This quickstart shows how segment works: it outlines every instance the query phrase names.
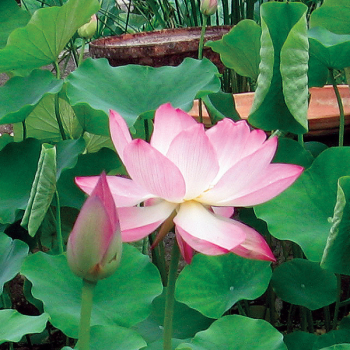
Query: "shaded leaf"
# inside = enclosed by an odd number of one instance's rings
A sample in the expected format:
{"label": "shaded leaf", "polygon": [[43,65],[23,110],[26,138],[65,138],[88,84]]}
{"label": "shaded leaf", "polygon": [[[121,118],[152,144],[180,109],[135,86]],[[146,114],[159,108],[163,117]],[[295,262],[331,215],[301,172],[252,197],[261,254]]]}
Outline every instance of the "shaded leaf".
{"label": "shaded leaf", "polygon": [[0,87],[0,123],[3,124],[22,122],[34,109],[37,106],[44,96],[58,93],[62,87],[62,81],[55,78],[50,71],[44,70],[34,70],[28,77],[14,77],[8,81],[5,85]]}
{"label": "shaded leaf", "polygon": [[3,291],[3,287],[5,283],[13,279],[17,274],[20,270],[21,265],[28,253],[29,249],[27,245],[23,242],[19,240],[13,240],[4,233],[0,233],[0,296]]}
{"label": "shaded leaf", "polygon": [[2,0],[0,4],[0,49],[2,49],[6,44],[8,37],[12,31],[19,27],[25,26],[29,20],[30,16],[27,11],[24,10],[19,7],[15,0]]}
{"label": "shaded leaf", "polygon": [[336,301],[337,295],[337,280],[334,274],[321,268],[318,263],[312,262],[305,259],[294,259],[285,263],[284,263],[275,269],[271,281],[274,290],[281,299],[291,304],[304,306],[311,310],[315,310],[328,305]]}

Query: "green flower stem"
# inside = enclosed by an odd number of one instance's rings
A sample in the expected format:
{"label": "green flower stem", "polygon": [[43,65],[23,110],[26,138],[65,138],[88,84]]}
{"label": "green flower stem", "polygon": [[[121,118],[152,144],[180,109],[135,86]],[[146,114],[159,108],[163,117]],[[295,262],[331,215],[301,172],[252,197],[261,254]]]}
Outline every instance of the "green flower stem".
{"label": "green flower stem", "polygon": [[80,323],[79,333],[78,346],[78,350],[90,350],[90,324],[91,316],[93,301],[93,297],[94,289],[97,283],[91,282],[87,280],[83,279],[82,294],[81,306]]}
{"label": "green flower stem", "polygon": [[204,40],[206,30],[207,20],[208,16],[204,15],[203,16],[203,22],[201,30],[201,34],[200,39],[198,51],[198,59],[203,59],[203,56]]}
{"label": "green flower stem", "polygon": [[174,296],[177,273],[178,264],[180,255],[180,251],[177,243],[175,238],[173,247],[172,252],[169,270],[168,281],[166,293],[165,313],[164,318],[164,323],[163,350],[171,350],[172,348],[173,321],[174,306],[175,300]]}
{"label": "green flower stem", "polygon": [[60,203],[58,191],[55,191],[56,203],[56,230],[58,245],[59,254],[62,254],[64,251],[63,239],[62,235],[61,222]]}
{"label": "green flower stem", "polygon": [[84,57],[84,52],[86,41],[83,37],[82,39],[82,44],[79,55],[78,63],[78,67],[82,64]]}
{"label": "green flower stem", "polygon": [[[205,36],[207,21],[208,16],[204,15],[203,16],[203,23],[202,25],[200,39],[198,51],[198,59],[201,60],[203,59],[204,38]],[[203,123],[203,117],[202,104],[202,100],[200,99],[198,100],[199,112],[199,122],[202,123]]]}
{"label": "green flower stem", "polygon": [[61,118],[60,114],[59,101],[59,97],[57,93],[55,96],[55,114],[56,118],[59,128],[62,139],[65,140],[67,139],[65,134]]}
{"label": "green flower stem", "polygon": [[326,306],[323,308],[324,312],[324,316],[326,332],[329,332],[331,329],[331,320],[329,306]]}
{"label": "green flower stem", "polygon": [[340,147],[343,146],[344,142],[344,137],[345,121],[344,110],[341,97],[335,80],[334,78],[333,69],[329,69],[331,82],[333,86],[334,91],[336,95],[337,101],[339,108],[340,115],[339,128],[339,145]]}

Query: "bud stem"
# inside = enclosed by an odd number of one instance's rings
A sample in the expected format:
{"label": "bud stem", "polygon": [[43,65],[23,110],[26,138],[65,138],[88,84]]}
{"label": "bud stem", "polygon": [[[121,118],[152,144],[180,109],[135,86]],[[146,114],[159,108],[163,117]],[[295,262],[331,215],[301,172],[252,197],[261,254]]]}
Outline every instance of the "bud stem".
{"label": "bud stem", "polygon": [[198,53],[198,59],[203,59],[203,54],[204,40],[206,29],[208,16],[207,15],[203,15],[203,22],[201,30],[201,34],[200,39]]}
{"label": "bud stem", "polygon": [[90,350],[90,324],[91,316],[93,301],[93,297],[94,289],[97,283],[93,282],[83,279],[82,294],[81,306],[80,323],[79,333],[78,350]]}

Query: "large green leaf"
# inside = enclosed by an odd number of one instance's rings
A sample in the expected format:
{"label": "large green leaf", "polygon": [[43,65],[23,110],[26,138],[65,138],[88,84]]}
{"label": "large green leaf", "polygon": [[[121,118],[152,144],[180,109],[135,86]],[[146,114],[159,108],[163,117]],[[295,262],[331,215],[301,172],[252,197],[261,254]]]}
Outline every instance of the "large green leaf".
{"label": "large green leaf", "polygon": [[129,329],[115,325],[111,326],[110,325],[106,326],[107,325],[102,326],[98,325],[91,327],[90,349],[93,350],[138,350],[144,348],[146,345],[146,343],[141,336],[131,329]]}
{"label": "large green leaf", "polygon": [[[5,85],[0,87],[0,124],[16,123],[24,120],[34,109],[43,98],[44,96],[58,93],[62,86],[62,81],[55,78],[49,70],[34,70],[28,77],[14,77],[8,81]],[[0,58],[1,56],[1,50],[0,52]]]}
{"label": "large green leaf", "polygon": [[350,34],[350,4],[348,0],[324,0],[323,5],[314,11],[312,13],[310,17],[310,28],[319,26],[324,27],[334,33],[339,34]]}
{"label": "large green leaf", "polygon": [[343,274],[350,275],[350,255],[349,257],[350,241],[349,233],[350,227],[350,176],[346,176],[339,179],[338,184],[337,201],[334,210],[334,214],[330,231],[325,249],[321,261],[321,267],[339,274]]}
{"label": "large green leaf", "polygon": [[6,310],[0,310],[0,321],[1,325],[0,332],[0,344],[7,342],[19,342],[24,335],[34,333],[41,333],[45,328],[49,317],[46,313],[39,316],[29,316],[20,314],[17,310],[8,309]]}
{"label": "large green leaf", "polygon": [[308,33],[310,45],[310,58],[311,62],[310,65],[317,64],[317,61],[327,69],[342,69],[346,67],[350,66],[350,34],[342,35],[333,33],[322,27],[317,27],[309,29]]}
{"label": "large green leaf", "polygon": [[337,280],[334,274],[321,268],[318,263],[313,262],[303,259],[294,259],[282,264],[275,269],[271,280],[273,288],[278,296],[283,300],[292,304],[304,306],[311,310],[315,310],[328,305],[336,301],[337,293]]}
{"label": "large green leaf", "polygon": [[230,316],[226,316],[214,322],[206,331],[200,332],[194,337],[191,343],[179,345],[175,350],[216,350],[220,349],[231,350],[287,350],[287,348],[283,341],[283,336],[272,325],[265,321],[253,319],[237,315]]}
{"label": "large green leaf", "polygon": [[[130,327],[146,318],[151,313],[151,304],[154,298],[161,293],[162,287],[158,271],[154,265],[150,263],[148,257],[139,253],[137,249],[124,243],[122,261],[115,274],[104,280],[99,281],[95,289],[91,325],[117,325],[125,327]],[[28,257],[23,264],[21,271],[33,284],[32,293],[35,298],[43,301],[45,310],[50,316],[50,322],[56,327],[60,329],[68,336],[76,338],[78,334],[78,327],[79,323],[82,281],[71,272],[67,264],[65,255],[49,255],[39,252]]]}
{"label": "large green leaf", "polygon": [[349,328],[345,329],[334,330],[336,331],[331,331],[327,333],[317,337],[313,347],[312,350],[319,350],[336,345],[345,344],[349,344],[350,342],[350,337]]}
{"label": "large green leaf", "polygon": [[21,224],[23,227],[27,227],[30,236],[34,237],[44,218],[53,198],[56,188],[56,149],[54,146],[47,144],[43,144],[40,156],[38,163],[38,167],[36,172],[29,199]]}
{"label": "large green leaf", "polygon": [[0,49],[2,49],[6,44],[8,37],[12,31],[19,27],[25,26],[29,20],[30,16],[27,11],[25,11],[19,7],[15,0],[2,0],[0,4]]}
{"label": "large green leaf", "polygon": [[333,147],[322,152],[314,161],[311,167],[306,170],[295,183],[280,195],[267,203],[254,207],[257,217],[267,222],[270,233],[277,238],[284,240],[290,240],[295,242],[300,245],[308,259],[315,261],[321,260],[329,232],[332,226],[332,221],[337,195],[337,184],[339,177],[345,176],[350,174],[350,147],[345,147],[341,148]]}
{"label": "large green leaf", "polygon": [[[186,305],[175,300],[173,320],[173,337],[179,339],[184,339],[191,338],[198,332],[207,329],[214,320],[206,317],[197,311],[190,308]],[[143,336],[147,343],[152,343],[163,338],[165,301],[166,287],[161,295],[155,298],[152,304],[152,313],[148,318],[134,327],[137,332]]]}
{"label": "large green leaf", "polygon": [[308,68],[308,46],[306,16],[307,7],[300,3],[291,3],[269,2],[261,6],[261,19],[262,31],[260,56],[261,60],[259,68],[260,72],[257,83],[257,88],[251,113],[248,120],[253,126],[267,130],[273,130],[278,129],[299,134],[305,133],[308,129],[307,120],[308,94],[307,74]]}
{"label": "large green leaf", "polygon": [[[60,132],[56,117],[55,102],[57,95],[50,95],[44,96],[27,117],[25,121],[26,131],[26,137],[32,137],[47,142],[58,142],[62,140],[62,136]],[[61,118],[65,135],[69,138],[77,139],[82,136],[83,130],[70,105],[63,99],[59,97],[58,104],[58,112]],[[22,141],[23,127],[22,123],[16,123],[13,128],[15,135],[15,141]]]}
{"label": "large green leaf", "polygon": [[269,262],[246,259],[233,254],[227,254],[219,256],[209,256],[198,254],[193,259],[192,263],[184,268],[178,278],[176,286],[176,299],[199,311],[205,316],[213,318],[218,318],[238,301],[244,299],[252,300],[262,295],[267,288],[272,274]]}
{"label": "large green leaf", "polygon": [[43,8],[36,11],[26,26],[13,31],[8,38],[7,45],[0,52],[0,72],[8,72],[13,70],[26,69],[33,69],[55,62],[67,43],[75,33],[78,28],[90,20],[90,16],[98,11],[100,6],[98,0],[70,0],[60,8],[56,6],[47,8]]}
{"label": "large green leaf", "polygon": [[284,336],[284,341],[288,348],[288,350],[311,350],[313,349],[313,345],[317,338],[317,335],[315,334],[299,331],[295,331],[292,333],[290,333]]}
{"label": "large green leaf", "polygon": [[75,177],[80,176],[87,176],[100,175],[104,171],[107,173],[115,169],[117,169],[122,165],[116,153],[110,149],[103,148],[96,153],[88,154],[83,154],[79,155],[78,160],[74,168],[68,169],[61,174],[57,184],[57,188],[59,193],[61,206],[67,206],[80,209],[86,197],[85,195],[76,185],[74,181]]}
{"label": "large green leaf", "polygon": [[220,58],[226,67],[233,69],[239,74],[256,80],[259,73],[260,51],[260,47],[261,27],[252,20],[246,19],[241,21],[231,29],[231,31],[223,36],[221,40],[209,42],[205,45],[210,47],[214,51],[220,54]]}
{"label": "large green leaf", "polygon": [[0,151],[0,164],[6,164],[2,168],[0,174],[0,223],[6,224],[14,222],[17,210],[26,208],[36,171],[41,148],[41,145],[39,141],[32,139],[27,139],[26,141],[19,143],[10,143]]}
{"label": "large green leaf", "polygon": [[169,102],[174,106],[187,110],[191,108],[194,98],[203,96],[220,90],[220,82],[216,66],[206,59],[198,60],[186,58],[178,67],[161,67],[157,68],[145,66],[131,65],[116,67],[111,67],[106,59],[100,59],[96,60],[88,59],[76,70],[66,78],[67,86],[67,96],[85,131],[96,134],[109,135],[108,122],[109,108],[117,111],[126,121],[129,127],[134,126],[139,116],[147,112],[152,112],[162,104]]}
{"label": "large green leaf", "polygon": [[9,281],[15,277],[19,271],[23,261],[26,256],[27,256],[29,248],[25,243],[19,240],[13,240],[4,233],[0,233],[0,296],[3,291],[3,287],[5,283]]}

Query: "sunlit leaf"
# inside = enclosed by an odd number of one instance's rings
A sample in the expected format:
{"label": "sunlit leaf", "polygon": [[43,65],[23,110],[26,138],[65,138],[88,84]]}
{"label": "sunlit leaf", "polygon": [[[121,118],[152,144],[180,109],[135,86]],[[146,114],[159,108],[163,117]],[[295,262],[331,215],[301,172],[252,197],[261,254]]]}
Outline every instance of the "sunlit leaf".
{"label": "sunlit leaf", "polygon": [[61,7],[54,6],[40,9],[35,12],[26,26],[13,31],[8,38],[7,45],[0,52],[0,72],[7,72],[20,69],[34,69],[55,62],[67,43],[75,33],[78,28],[90,20],[91,15],[97,12],[100,6],[98,0],[70,0]]}
{"label": "sunlit leaf", "polygon": [[244,299],[252,300],[263,294],[267,288],[272,274],[269,262],[246,259],[233,254],[227,254],[219,256],[209,256],[198,254],[193,259],[190,265],[186,266],[179,276],[176,285],[176,299],[199,311],[205,316],[213,318],[218,318],[221,316],[238,301]]}
{"label": "sunlit leaf", "polygon": [[41,333],[45,328],[49,317],[46,313],[39,316],[29,316],[20,314],[17,310],[8,309],[6,310],[0,310],[0,321],[1,325],[0,332],[0,344],[7,342],[16,342],[20,341],[23,336],[27,334],[36,333]]}
{"label": "sunlit leaf", "polygon": [[284,240],[290,240],[297,243],[303,250],[308,259],[314,261],[320,261],[322,257],[329,233],[332,226],[335,205],[337,198],[337,184],[339,177],[350,175],[350,147],[344,147],[342,148],[334,147],[324,151],[315,159],[313,163],[299,178],[296,182],[279,196],[264,204],[254,207],[257,217],[267,222],[270,233],[277,238]]}
{"label": "sunlit leaf", "polygon": [[44,218],[53,198],[56,188],[56,149],[54,146],[47,144],[43,144],[40,156],[38,163],[38,167],[36,172],[29,199],[21,224],[23,227],[27,227],[30,236],[34,237]]}
{"label": "sunlit leaf", "polygon": [[200,332],[194,337],[191,343],[182,344],[175,349],[178,350],[216,350],[220,349],[231,350],[267,350],[287,350],[287,348],[283,341],[283,336],[270,324],[263,320],[258,320],[238,315],[233,315],[229,316],[225,316],[214,322],[206,331]]}
{"label": "sunlit leaf", "polygon": [[220,90],[220,82],[216,66],[207,59],[199,60],[186,58],[183,63],[176,67],[161,67],[157,68],[145,66],[131,65],[116,67],[111,67],[106,59],[99,59],[95,60],[89,59],[85,60],[83,64],[66,78],[67,84],[67,96],[84,130],[94,134],[109,136],[108,117],[110,108],[117,111],[126,121],[130,128],[135,125],[140,115],[147,112],[154,112],[161,104],[170,102],[173,106],[188,110],[192,107],[193,100],[197,97],[201,97]]}
{"label": "sunlit leaf", "polygon": [[210,47],[214,51],[220,54],[221,60],[227,68],[233,69],[240,75],[252,78],[253,80],[257,79],[259,73],[260,51],[260,47],[261,27],[252,20],[246,19],[239,22],[237,25],[233,27],[231,31],[223,36],[221,40],[209,42],[205,45]]}
{"label": "sunlit leaf", "polygon": [[[92,312],[91,326],[100,325],[130,327],[145,319],[151,313],[151,304],[154,298],[161,293],[162,289],[159,273],[155,266],[149,262],[148,257],[140,253],[128,244],[124,244],[121,264],[115,273],[107,279],[99,281],[94,291],[94,306]],[[56,327],[71,337],[77,338],[79,325],[82,281],[71,272],[67,264],[65,255],[50,255],[39,252],[28,257],[23,264],[21,271],[33,284],[32,293],[35,298],[43,301],[44,309],[50,316],[50,322]]]}

